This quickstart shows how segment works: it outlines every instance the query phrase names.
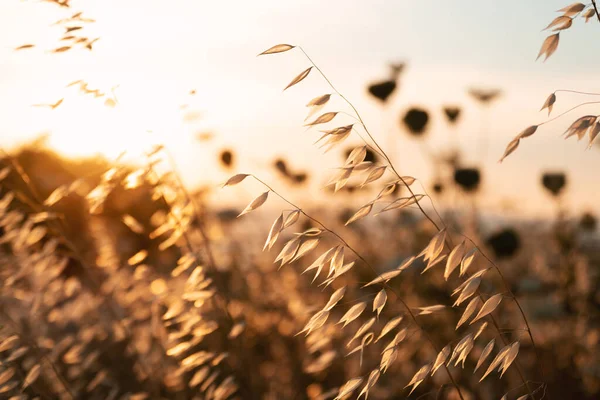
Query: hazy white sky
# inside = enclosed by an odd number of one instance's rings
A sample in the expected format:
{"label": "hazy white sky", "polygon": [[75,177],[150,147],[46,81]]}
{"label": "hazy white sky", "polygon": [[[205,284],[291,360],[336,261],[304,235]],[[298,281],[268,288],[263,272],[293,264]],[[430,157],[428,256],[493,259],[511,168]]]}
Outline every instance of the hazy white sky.
{"label": "hazy white sky", "polygon": [[[600,56],[594,47],[600,32],[599,23],[578,21],[562,37],[558,52],[546,63],[534,61],[545,34],[541,30],[557,15],[554,11],[570,3],[564,0],[507,0],[500,2],[465,0],[428,2],[419,0],[301,1],[108,0],[100,1],[73,0],[73,7],[98,21],[86,29],[91,37],[101,36],[93,52],[82,50],[60,54],[48,54],[61,36],[61,29],[49,25],[73,12],[36,1],[0,0],[0,106],[4,114],[0,123],[0,142],[6,145],[22,142],[44,131],[51,131],[51,143],[68,154],[90,154],[98,151],[115,155],[123,149],[135,150],[140,141],[163,141],[173,150],[188,182],[222,181],[228,174],[216,168],[215,150],[232,146],[240,159],[236,170],[255,173],[272,180],[268,167],[273,156],[285,155],[296,169],[331,168],[339,162],[337,153],[323,157],[312,144],[316,136],[301,127],[307,109],[303,106],[311,97],[331,91],[315,73],[302,84],[282,93],[289,80],[309,65],[299,51],[259,58],[255,54],[277,43],[301,44],[342,92],[355,103],[379,139],[386,143],[386,134],[396,135],[399,165],[404,173],[427,179],[431,172],[418,151],[419,145],[399,130],[398,118],[411,104],[430,108],[433,120],[429,134],[432,148],[447,146],[451,135],[440,111],[444,104],[459,104],[465,111],[459,130],[464,151],[473,154],[481,124],[482,112],[466,94],[468,86],[500,87],[505,93],[489,112],[491,143],[487,158],[467,157],[469,165],[484,165],[486,202],[497,205],[507,196],[513,199],[517,209],[539,211],[549,208],[539,183],[541,170],[568,170],[571,205],[600,209],[597,205],[599,150],[584,151],[585,145],[559,136],[576,116],[596,112],[592,106],[543,128],[503,164],[496,164],[507,142],[524,127],[545,119],[538,111],[548,94],[557,89],[600,90],[596,77]],[[367,83],[386,77],[388,61],[407,61],[400,88],[385,111],[365,93]],[[77,78],[106,90],[117,83],[120,107],[110,110],[64,86]],[[185,102],[202,112],[203,120],[193,125],[184,124],[179,106]],[[213,129],[217,135],[212,143],[197,143],[193,134],[200,129]],[[575,95],[562,95],[555,106],[559,112],[579,102]],[[64,96],[64,105],[53,111],[30,107],[34,103],[52,102]],[[14,53],[13,48],[25,43],[36,43],[38,48]],[[186,93],[193,88],[199,93],[191,100]]]}

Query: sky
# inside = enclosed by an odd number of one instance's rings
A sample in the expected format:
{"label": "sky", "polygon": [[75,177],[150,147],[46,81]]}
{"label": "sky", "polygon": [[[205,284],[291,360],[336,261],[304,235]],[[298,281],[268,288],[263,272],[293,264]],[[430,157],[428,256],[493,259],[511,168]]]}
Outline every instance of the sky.
{"label": "sky", "polygon": [[[586,24],[580,19],[562,35],[558,51],[546,62],[534,60],[547,33],[542,30],[569,0],[507,0],[500,2],[467,0],[428,2],[418,0],[304,1],[103,0],[72,0],[72,11],[39,1],[0,0],[0,106],[4,112],[0,121],[0,145],[11,147],[48,132],[50,145],[70,157],[101,153],[113,158],[124,150],[135,153],[151,143],[164,143],[173,154],[189,186],[221,182],[234,172],[254,173],[272,182],[275,178],[270,167],[273,157],[286,156],[295,170],[330,171],[341,162],[339,153],[325,155],[312,144],[318,135],[303,128],[307,100],[332,90],[316,72],[295,87],[283,92],[286,83],[310,65],[299,50],[257,58],[256,54],[280,42],[301,46],[335,85],[359,110],[376,138],[388,147],[402,173],[428,181],[433,174],[417,140],[412,139],[400,128],[399,117],[411,106],[425,107],[432,115],[427,144],[436,152],[447,148],[455,135],[465,153],[465,165],[485,168],[481,200],[489,209],[500,210],[510,204],[511,211],[538,214],[550,213],[554,207],[539,184],[542,171],[566,171],[569,182],[564,204],[577,210],[590,209],[600,212],[596,172],[600,164],[600,148],[585,150],[585,144],[559,137],[577,116],[597,112],[589,105],[543,127],[502,164],[497,162],[509,140],[527,126],[544,121],[547,115],[539,109],[548,95],[556,89],[600,91],[600,84],[595,77],[600,56],[593,46],[600,29],[596,20]],[[90,37],[100,37],[92,52],[82,49],[51,55],[63,31],[52,23],[79,10],[97,21],[85,28]],[[387,78],[390,62],[406,62],[398,90],[385,108],[365,92],[369,83]],[[113,110],[65,85],[79,78],[109,93],[113,86],[119,103]],[[504,94],[486,111],[466,94],[469,87],[499,88]],[[216,152],[231,147],[238,157],[234,171],[224,171],[217,166]],[[454,132],[443,119],[442,106],[460,105],[464,116]],[[590,98],[572,94],[560,94],[554,110],[558,113]],[[485,155],[476,152],[483,125],[491,138]],[[297,196],[317,199],[323,177]],[[199,143],[194,136],[201,131],[214,131],[214,140]],[[30,105],[54,102],[62,97],[66,100],[55,110]],[[333,100],[330,109],[351,112],[342,102]],[[12,49],[26,43],[36,43],[36,48],[16,52]],[[193,111],[201,116],[190,124],[182,117]]]}

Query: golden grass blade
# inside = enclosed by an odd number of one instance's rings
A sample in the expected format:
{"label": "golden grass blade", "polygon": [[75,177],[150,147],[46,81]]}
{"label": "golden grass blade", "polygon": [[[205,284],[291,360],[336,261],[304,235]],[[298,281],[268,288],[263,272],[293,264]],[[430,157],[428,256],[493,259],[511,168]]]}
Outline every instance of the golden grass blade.
{"label": "golden grass blade", "polygon": [[429,374],[432,368],[432,364],[428,363],[420,368],[414,376],[406,387],[413,386],[409,394],[410,397],[410,395],[424,380]]}
{"label": "golden grass blade", "polygon": [[[547,108],[548,110],[548,115],[549,117],[551,113],[554,105],[556,101],[556,94],[554,93],[552,93],[546,100],[543,106],[540,110],[541,111]],[[535,129],[537,129],[537,126],[535,126]],[[531,128],[532,127],[528,128],[531,129]]]}
{"label": "golden grass blade", "polygon": [[354,378],[345,383],[340,389],[338,394],[335,398],[334,400],[340,400],[345,398],[352,393],[362,384],[363,380],[363,378]]}
{"label": "golden grass blade", "polygon": [[419,312],[418,315],[429,315],[442,310],[446,308],[446,306],[442,305],[432,305],[434,306],[420,307],[418,308]]}
{"label": "golden grass blade", "polygon": [[254,199],[238,216],[239,217],[240,217],[254,210],[255,210],[261,206],[265,203],[268,197],[269,191],[266,191]]}
{"label": "golden grass blade", "polygon": [[307,103],[306,107],[322,106],[326,104],[330,99],[331,98],[331,94],[326,94],[314,98]]}
{"label": "golden grass blade", "polygon": [[495,343],[495,339],[492,338],[490,341],[483,350],[477,362],[474,372],[476,372],[485,361],[491,353],[494,347]]}
{"label": "golden grass blade", "polygon": [[378,312],[377,313],[378,318],[385,305],[387,300],[387,294],[385,290],[386,289],[382,289],[376,296],[373,302],[373,311],[374,311]]}
{"label": "golden grass blade", "polygon": [[245,178],[249,176],[249,174],[236,174],[230,178],[224,183],[222,187],[231,186],[233,186],[242,182]]}
{"label": "golden grass blade", "polygon": [[266,241],[263,247],[263,251],[267,249],[270,250],[277,240],[280,233],[283,227],[284,222],[283,221],[283,212],[274,222],[270,230]]}
{"label": "golden grass blade", "polygon": [[[328,112],[323,114],[318,117],[312,122],[304,125],[305,126],[312,126],[329,122],[334,119],[334,117],[339,113],[335,112]],[[328,132],[333,134],[335,132]],[[351,128],[352,126],[353,125],[348,126]],[[342,129],[340,128],[335,128],[338,129]]]}
{"label": "golden grass blade", "polygon": [[293,86],[297,84],[306,78],[309,74],[313,67],[309,67],[309,68],[305,70],[295,77],[284,89],[284,91]]}
{"label": "golden grass blade", "polygon": [[565,16],[572,16],[577,14],[584,10],[586,6],[583,3],[577,2],[558,10],[558,12],[563,12],[564,17]]}
{"label": "golden grass blade", "polygon": [[456,328],[454,329],[457,329],[462,325],[472,316],[476,309],[479,301],[479,297],[474,297],[469,303],[466,308],[457,324]]}
{"label": "golden grass blade", "polygon": [[346,291],[346,286],[343,286],[335,291],[331,296],[329,300],[323,310],[328,311],[330,311],[343,297]]}
{"label": "golden grass blade", "polygon": [[507,345],[499,352],[493,360],[484,374],[480,379],[479,382],[483,381],[491,372],[499,366],[501,365],[501,364],[512,347],[512,345]]}
{"label": "golden grass blade", "polygon": [[477,252],[477,248],[474,248],[466,254],[463,258],[460,265],[460,271],[459,276],[463,276],[474,262]]}
{"label": "golden grass blade", "polygon": [[343,327],[344,327],[357,318],[362,314],[366,307],[366,302],[361,302],[351,307],[342,317],[339,321],[338,323],[343,323]]}
{"label": "golden grass blade", "polygon": [[449,356],[451,352],[451,346],[447,345],[439,352],[434,363],[431,372],[432,377],[438,369],[445,363]]}
{"label": "golden grass blade", "polygon": [[370,203],[362,207],[345,223],[345,227],[346,226],[354,222],[367,216],[371,211],[373,207],[373,203]]}
{"label": "golden grass blade", "polygon": [[459,297],[456,301],[453,306],[455,306],[459,305],[466,300],[472,296],[477,290],[481,282],[481,278],[478,277],[469,281],[469,282],[464,288],[461,293]]}
{"label": "golden grass blade", "polygon": [[294,48],[295,48],[295,46],[287,44],[278,44],[266,50],[259,54],[258,55],[258,56],[263,55],[274,54],[288,51]]}
{"label": "golden grass blade", "polygon": [[543,43],[539,53],[536,59],[537,61],[542,55],[546,55],[544,61],[545,61],[554,54],[558,47],[560,38],[560,32],[555,34],[547,37]]}
{"label": "golden grass blade", "polygon": [[476,317],[472,320],[470,324],[472,324],[482,318],[493,312],[498,306],[502,300],[502,294],[496,294],[488,299],[484,304],[478,313]]}
{"label": "golden grass blade", "polygon": [[361,391],[358,396],[358,398],[361,398],[364,394],[366,400],[368,399],[368,393],[371,388],[376,384],[379,378],[381,373],[379,369],[375,369],[373,370],[372,370],[367,381],[367,382]]}
{"label": "golden grass blade", "polygon": [[36,364],[30,369],[25,378],[23,382],[22,389],[26,388],[36,381],[40,375],[41,368],[39,364]]}
{"label": "golden grass blade", "polygon": [[388,321],[384,327],[383,327],[381,332],[377,339],[376,338],[375,343],[385,336],[400,324],[403,319],[403,316],[398,316]]}
{"label": "golden grass blade", "polygon": [[466,244],[464,240],[453,249],[448,257],[445,270],[444,275],[445,280],[447,281],[453,271],[457,268],[461,261],[464,256],[466,249]]}

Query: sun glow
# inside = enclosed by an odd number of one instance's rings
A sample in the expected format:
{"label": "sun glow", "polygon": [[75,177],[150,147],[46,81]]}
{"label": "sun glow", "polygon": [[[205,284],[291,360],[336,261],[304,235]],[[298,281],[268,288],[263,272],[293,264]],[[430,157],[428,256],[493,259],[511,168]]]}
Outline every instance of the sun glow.
{"label": "sun glow", "polygon": [[[125,89],[115,91],[115,96],[109,95],[97,98],[89,94],[73,93],[69,92],[59,106],[52,110],[48,105],[36,112],[39,119],[44,122],[49,132],[48,145],[64,155],[75,157],[98,155],[114,158],[124,151],[137,154],[149,149],[153,145],[161,142],[171,142],[185,133],[187,129],[182,120],[182,112],[172,105],[154,101],[150,96]],[[169,132],[161,137],[155,132]]]}

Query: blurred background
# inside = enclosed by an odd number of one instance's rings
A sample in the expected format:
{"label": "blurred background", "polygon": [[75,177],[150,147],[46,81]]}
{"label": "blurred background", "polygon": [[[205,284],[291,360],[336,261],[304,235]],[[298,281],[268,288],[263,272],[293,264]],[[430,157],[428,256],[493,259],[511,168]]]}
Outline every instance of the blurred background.
{"label": "blurred background", "polygon": [[[545,216],[553,209],[545,204],[539,178],[545,170],[569,171],[569,193],[564,194],[569,206],[597,211],[593,181],[597,154],[572,141],[563,142],[560,137],[573,119],[564,118],[541,129],[531,141],[521,146],[519,154],[501,165],[497,163],[507,142],[526,126],[546,120],[546,112],[538,112],[547,96],[556,89],[596,91],[593,75],[599,56],[588,47],[598,28],[595,23],[577,24],[562,37],[560,50],[548,63],[534,60],[546,32],[540,32],[564,5],[560,0],[520,2],[516,0],[493,6],[477,1],[431,5],[421,2],[294,2],[282,4],[276,1],[222,3],[145,1],[73,3],[97,21],[85,28],[87,36],[102,38],[93,44],[94,52],[50,53],[63,34],[63,27],[51,25],[68,13],[50,2],[9,1],[1,6],[1,105],[5,111],[0,133],[4,146],[15,146],[47,132],[49,146],[65,156],[78,157],[99,154],[114,157],[126,150],[134,154],[149,143],[164,143],[176,156],[186,182],[192,186],[221,182],[229,175],[215,170],[215,153],[226,148],[236,153],[234,171],[268,174],[272,165],[264,160],[284,155],[298,168],[318,173],[310,161],[319,158],[319,170],[335,167],[336,155],[325,159],[303,132],[304,105],[311,98],[330,89],[316,73],[288,92],[280,93],[291,78],[309,65],[299,51],[267,59],[254,56],[277,42],[302,46],[337,86],[358,108],[378,139],[395,145],[403,171],[431,183],[434,173],[419,141],[408,136],[401,119],[412,106],[426,110],[430,116],[425,137],[431,150],[440,153],[459,143],[465,163],[486,169],[481,202],[498,213],[509,199],[515,204],[513,212]],[[115,90],[121,106],[113,110],[99,107],[93,96],[82,96],[75,87],[65,88],[66,84],[79,79],[88,82],[91,89]],[[368,85],[390,79],[389,63],[407,63],[397,80],[398,86],[385,103],[368,94]],[[499,90],[501,94],[486,106],[468,94],[470,88]],[[442,111],[445,106],[458,107],[462,111],[455,127],[449,126]],[[558,113],[580,102],[578,96],[563,94],[554,108]],[[66,100],[55,110],[30,106],[39,103],[53,103],[62,97]],[[14,47],[35,42],[36,48],[14,52]],[[201,132],[213,133],[212,140],[197,141]],[[321,183],[313,176],[311,186],[317,195]],[[480,155],[477,151],[485,142],[486,152]]]}
{"label": "blurred background", "polygon": [[[264,1],[245,2],[164,1],[4,0],[0,5],[0,260],[1,269],[0,398],[189,399],[333,399],[345,382],[380,365],[380,342],[350,356],[348,343],[360,327],[372,323],[376,331],[405,311],[391,295],[381,317],[372,322],[367,311],[344,330],[330,323],[310,335],[295,336],[338,288],[348,291],[331,321],[338,320],[351,305],[368,300],[368,312],[380,288],[362,288],[377,274],[397,268],[407,257],[418,255],[437,231],[415,206],[370,217],[346,226],[347,220],[386,186],[391,176],[364,187],[352,181],[335,194],[328,182],[361,139],[354,135],[327,153],[316,144],[320,129],[303,126],[318,116],[306,103],[333,90],[314,69],[299,85],[283,90],[292,79],[311,65],[299,49],[257,57],[259,53],[280,42],[302,47],[333,84],[354,106],[402,175],[417,177],[412,190],[431,196],[423,205],[425,212],[447,229],[456,244],[466,235],[491,258],[478,257],[472,270],[498,266],[507,280],[490,271],[480,289],[486,297],[500,292],[505,299],[497,311],[498,336],[483,324],[454,329],[462,308],[423,319],[437,346],[454,345],[472,328],[484,332],[473,348],[465,369],[449,367],[466,399],[520,398],[530,384],[535,397],[593,399],[600,395],[600,238],[597,232],[599,147],[560,136],[579,115],[594,114],[598,104],[590,104],[541,127],[502,163],[498,163],[508,142],[526,127],[549,119],[544,100],[556,90],[600,91],[595,76],[600,57],[593,47],[600,26],[577,16],[572,28],[561,34],[560,48],[547,62],[534,60],[547,33],[542,31],[565,5],[562,0],[429,2],[415,1]],[[356,267],[326,288],[312,283],[314,272],[302,273],[319,255],[314,253],[280,269],[273,262],[285,243],[323,222],[357,250],[353,258],[374,266],[372,271]],[[405,386],[423,363],[435,358],[424,336],[404,321],[407,337],[395,363],[370,392],[370,398],[460,398],[441,371],[409,394]],[[412,307],[453,303],[452,292],[461,282],[456,277],[447,282],[441,268],[421,274],[426,263],[420,258],[390,286]],[[472,370],[491,337],[500,342],[520,341],[519,368],[481,382]],[[283,232],[272,250],[260,252],[278,215],[294,215],[295,204],[308,213]],[[222,188],[225,180],[238,173],[254,174],[273,188],[265,205],[239,219],[237,215],[268,187],[249,177],[236,186]],[[340,112],[327,128],[356,123],[352,108],[334,95],[323,110]],[[551,117],[597,97],[560,91]],[[336,237],[320,231],[320,250],[340,244]],[[535,347],[512,295],[522,304],[536,342]],[[368,151],[366,161],[385,162],[380,155]],[[405,187],[392,195],[408,196]]]}

